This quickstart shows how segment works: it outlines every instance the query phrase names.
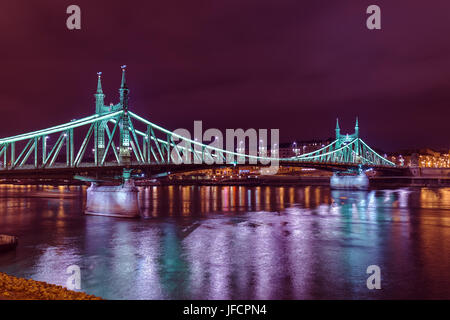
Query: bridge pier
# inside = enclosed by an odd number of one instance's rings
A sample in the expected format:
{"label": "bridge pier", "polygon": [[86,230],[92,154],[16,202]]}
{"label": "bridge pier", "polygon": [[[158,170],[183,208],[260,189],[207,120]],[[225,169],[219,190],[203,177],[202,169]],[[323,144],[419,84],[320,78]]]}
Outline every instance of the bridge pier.
{"label": "bridge pier", "polygon": [[91,182],[91,186],[87,189],[87,198],[85,214],[127,218],[136,218],[140,217],[140,212],[138,198],[138,189],[135,187],[133,178],[131,179],[129,171],[124,170],[124,181],[122,185],[118,186],[103,186],[99,185],[95,182]]}
{"label": "bridge pier", "polygon": [[344,189],[363,190],[367,190],[369,187],[369,180],[364,172],[360,172],[356,174],[351,175],[341,175],[335,171],[330,179],[330,185],[331,189]]}

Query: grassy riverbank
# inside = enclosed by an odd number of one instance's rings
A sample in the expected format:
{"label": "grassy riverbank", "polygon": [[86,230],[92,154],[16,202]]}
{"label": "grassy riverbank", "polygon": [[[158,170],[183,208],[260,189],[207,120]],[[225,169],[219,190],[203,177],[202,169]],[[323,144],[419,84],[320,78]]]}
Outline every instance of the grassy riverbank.
{"label": "grassy riverbank", "polygon": [[101,300],[101,298],[81,292],[71,291],[64,287],[33,280],[14,277],[0,272],[0,300]]}

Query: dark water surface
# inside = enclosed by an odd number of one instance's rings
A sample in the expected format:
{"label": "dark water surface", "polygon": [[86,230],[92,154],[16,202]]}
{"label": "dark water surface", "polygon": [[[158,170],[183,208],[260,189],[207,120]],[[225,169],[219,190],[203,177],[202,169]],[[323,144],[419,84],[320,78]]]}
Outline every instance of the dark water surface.
{"label": "dark water surface", "polygon": [[[83,208],[86,189],[81,187],[22,186],[0,185],[0,233],[19,236],[20,242],[16,251],[0,254],[0,272],[65,286],[68,276],[65,271],[69,265],[80,265],[82,291],[109,299],[311,299],[450,298],[450,188],[378,190],[363,192],[332,191],[324,187],[276,187],[170,186],[141,188],[140,198],[144,219],[131,220],[83,215]],[[381,269],[381,290],[369,290],[366,286],[366,267],[377,264]]]}

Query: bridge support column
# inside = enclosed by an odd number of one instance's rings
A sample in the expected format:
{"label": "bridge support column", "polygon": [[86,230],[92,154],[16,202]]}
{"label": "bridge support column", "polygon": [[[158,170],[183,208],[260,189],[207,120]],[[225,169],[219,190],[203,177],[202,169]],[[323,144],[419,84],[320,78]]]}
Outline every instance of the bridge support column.
{"label": "bridge support column", "polygon": [[361,172],[357,174],[349,174],[343,175],[339,173],[334,172],[330,180],[330,187],[333,189],[340,189],[367,190],[369,187],[369,180],[365,173]]}
{"label": "bridge support column", "polygon": [[134,181],[130,176],[130,171],[124,169],[124,180],[122,185],[118,186],[101,186],[93,182],[87,191],[87,198],[85,214],[127,218],[136,218],[140,216],[140,212],[138,198],[138,189],[134,186]]}

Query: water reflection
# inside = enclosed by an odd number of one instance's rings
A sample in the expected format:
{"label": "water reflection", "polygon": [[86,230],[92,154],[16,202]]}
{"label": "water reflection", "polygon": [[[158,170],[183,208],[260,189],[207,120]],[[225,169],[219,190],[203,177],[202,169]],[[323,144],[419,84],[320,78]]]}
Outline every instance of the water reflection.
{"label": "water reflection", "polygon": [[239,212],[256,211],[280,211],[296,203],[301,203],[306,207],[315,207],[321,204],[331,204],[330,195],[328,191],[322,187],[308,187],[304,189],[299,189],[292,187],[271,187],[267,186],[261,187],[225,186],[204,186],[200,188],[192,186],[169,186],[167,187],[152,187],[140,188],[140,192],[139,196],[142,209],[142,213],[144,217],[162,217],[166,216],[175,217],[193,217],[207,216],[213,213],[231,214],[235,214]]}
{"label": "water reflection", "polygon": [[[312,186],[305,187],[177,186],[141,188],[139,196],[144,219],[134,221],[83,215],[85,187],[24,186],[0,185],[0,232],[20,236],[20,244],[16,252],[0,255],[0,271],[62,285],[67,281],[65,270],[71,263],[81,266],[83,290],[110,299],[266,299],[365,298],[450,298],[450,258],[446,254],[450,248],[450,188],[355,191],[331,191],[326,187]],[[373,264],[380,265],[382,272],[382,289],[373,292],[366,289],[366,267]]]}

